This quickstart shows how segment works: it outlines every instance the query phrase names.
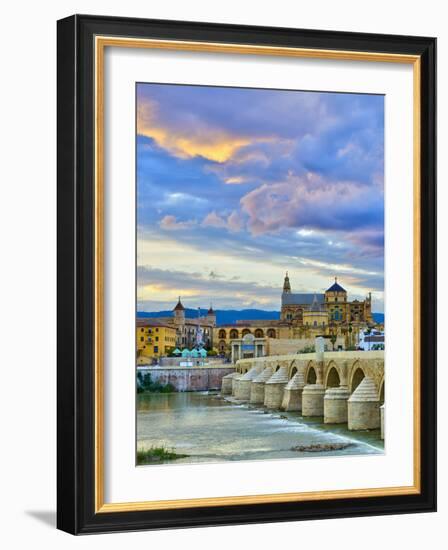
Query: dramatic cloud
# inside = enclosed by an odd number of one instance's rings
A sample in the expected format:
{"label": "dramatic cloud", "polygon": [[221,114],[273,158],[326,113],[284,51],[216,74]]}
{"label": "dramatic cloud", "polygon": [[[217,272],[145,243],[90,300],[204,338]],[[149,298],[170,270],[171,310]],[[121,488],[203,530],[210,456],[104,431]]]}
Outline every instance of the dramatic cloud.
{"label": "dramatic cloud", "polygon": [[355,232],[362,228],[382,227],[383,221],[383,215],[382,210],[383,198],[382,194],[368,186],[359,185],[351,182],[334,182],[326,180],[315,174],[309,173],[303,177],[290,177],[284,182],[273,184],[264,184],[244,196],[241,200],[243,210],[249,217],[249,229],[255,234],[276,231],[283,228],[298,228],[303,227],[317,229]]}
{"label": "dramatic cloud", "polygon": [[[281,284],[284,268],[292,271],[297,291],[322,291],[335,275],[343,276],[349,294],[361,298],[372,289],[380,311],[382,306],[384,242],[384,97],[374,95],[266,90],[175,85],[139,84],[137,90],[137,184],[138,262],[140,266],[170,272],[190,272],[191,268],[182,257],[182,250],[188,250],[188,262],[198,262],[200,289],[188,278],[164,279],[145,286],[147,294],[152,287],[151,301],[163,295],[168,302],[182,291],[204,306],[199,295],[219,294],[220,308],[256,302],[278,309],[278,300],[271,290]],[[242,285],[237,298],[231,288],[236,280]],[[212,286],[212,281],[226,281],[227,286]],[[176,240],[160,246],[169,235]]]}
{"label": "dramatic cloud", "polygon": [[198,155],[213,161],[222,162],[228,160],[239,147],[246,145],[250,142],[247,137],[239,136],[233,136],[229,133],[207,123],[191,113],[189,117],[177,121],[178,126],[164,127],[157,105],[153,102],[148,101],[138,106],[137,127],[138,134],[154,139],[157,144],[173,154],[182,158],[190,158]]}

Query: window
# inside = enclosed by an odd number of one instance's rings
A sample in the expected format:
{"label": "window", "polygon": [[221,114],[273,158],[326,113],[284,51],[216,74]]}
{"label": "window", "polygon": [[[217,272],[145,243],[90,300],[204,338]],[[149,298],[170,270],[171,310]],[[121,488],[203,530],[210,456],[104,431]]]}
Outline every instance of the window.
{"label": "window", "polygon": [[155,329],[157,333],[159,330],[158,328]]}
{"label": "window", "polygon": [[156,341],[157,343],[159,341],[159,337],[157,335],[155,339]]}
{"label": "window", "polygon": [[144,337],[140,337],[140,341],[143,342],[144,341]]}
{"label": "window", "polygon": [[158,346],[154,346],[154,353],[158,353],[159,349],[158,350]]}

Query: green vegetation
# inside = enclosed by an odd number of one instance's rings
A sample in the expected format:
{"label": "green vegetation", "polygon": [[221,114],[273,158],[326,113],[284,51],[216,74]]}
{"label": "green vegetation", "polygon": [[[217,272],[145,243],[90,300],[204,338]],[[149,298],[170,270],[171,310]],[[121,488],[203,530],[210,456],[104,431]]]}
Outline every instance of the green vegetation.
{"label": "green vegetation", "polygon": [[297,352],[300,354],[309,353],[314,353],[315,351],[315,346],[313,345],[309,345],[311,346],[307,346]]}
{"label": "green vegetation", "polygon": [[189,457],[189,455],[177,453],[164,447],[152,447],[148,449],[137,449],[137,464],[141,465],[158,463],[166,461]]}
{"label": "green vegetation", "polygon": [[171,393],[175,391],[175,387],[170,383],[166,384],[161,384],[158,382],[153,382],[151,378],[151,374],[147,373],[143,375],[142,373],[138,372],[137,377],[137,393],[141,393],[145,391],[156,393]]}

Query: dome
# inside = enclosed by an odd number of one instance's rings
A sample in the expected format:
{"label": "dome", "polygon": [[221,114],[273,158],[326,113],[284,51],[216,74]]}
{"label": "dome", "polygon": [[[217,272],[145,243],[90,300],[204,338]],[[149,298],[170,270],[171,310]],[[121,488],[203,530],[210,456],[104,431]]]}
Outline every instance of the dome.
{"label": "dome", "polygon": [[333,285],[329,288],[328,288],[326,292],[346,292],[346,290],[337,283],[337,277],[335,277],[335,281]]}

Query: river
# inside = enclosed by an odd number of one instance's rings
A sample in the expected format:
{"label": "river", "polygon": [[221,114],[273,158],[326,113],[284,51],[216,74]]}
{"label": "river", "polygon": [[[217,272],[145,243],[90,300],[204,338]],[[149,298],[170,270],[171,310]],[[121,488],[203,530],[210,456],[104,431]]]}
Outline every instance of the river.
{"label": "river", "polygon": [[[215,393],[207,392],[186,392],[166,394],[147,393],[137,394],[137,447],[144,449],[163,446],[189,456],[175,460],[174,464],[185,463],[212,462],[343,455],[380,454],[384,452],[384,447],[379,430],[350,432],[345,425],[333,425],[323,424],[321,419],[304,419],[298,412],[266,411],[259,407],[243,404],[232,403]],[[307,452],[292,450],[292,447],[307,445],[335,444],[350,443],[350,446],[342,450]]]}

